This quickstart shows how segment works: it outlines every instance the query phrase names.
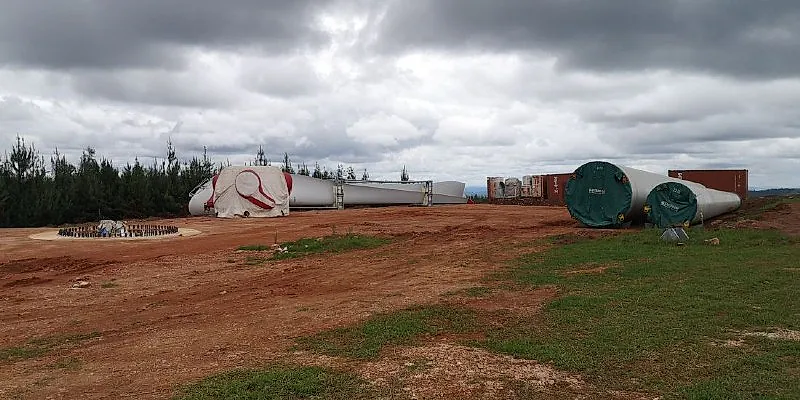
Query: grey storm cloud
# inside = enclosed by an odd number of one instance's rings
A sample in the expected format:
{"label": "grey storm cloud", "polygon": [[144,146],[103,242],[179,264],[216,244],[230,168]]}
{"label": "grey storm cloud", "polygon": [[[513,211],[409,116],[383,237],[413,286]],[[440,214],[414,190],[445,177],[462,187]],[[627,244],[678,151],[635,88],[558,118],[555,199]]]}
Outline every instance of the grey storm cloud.
{"label": "grey storm cloud", "polygon": [[56,1],[0,0],[0,152],[20,133],[47,153],[57,146],[75,160],[86,145],[120,163],[164,157],[170,139],[182,160],[201,154],[205,145],[214,162],[253,160],[260,144],[274,163],[287,151],[295,163],[354,164],[394,177],[404,163],[417,171],[478,183],[494,174],[564,172],[594,158],[662,168],[725,166],[750,168],[761,184],[800,181],[790,173],[800,167],[800,121],[795,105],[800,101],[800,2],[787,0],[740,1],[710,0],[301,0],[90,0]]}
{"label": "grey storm cloud", "polygon": [[185,77],[176,77],[169,74],[127,73],[113,73],[100,72],[94,73],[73,75],[73,88],[80,93],[91,98],[116,101],[131,104],[154,104],[172,106],[221,108],[232,105],[235,101],[235,96],[222,90],[210,90],[205,86],[199,86],[192,80]]}
{"label": "grey storm cloud", "polygon": [[328,37],[314,27],[315,10],[331,2],[326,0],[236,0],[228,1],[206,0],[146,0],[124,1],[102,0],[51,1],[3,0],[0,14],[0,65],[23,66],[47,69],[70,69],[81,68],[104,69],[157,67],[180,68],[188,61],[182,49],[192,47],[234,49],[245,47],[272,53],[278,53],[306,45],[315,46],[325,43]]}
{"label": "grey storm cloud", "polygon": [[560,66],[600,71],[656,69],[664,68],[751,78],[800,75],[800,2],[792,0],[738,1],[716,0],[666,0],[652,1],[630,0],[395,0],[387,9],[380,24],[376,24],[374,45],[381,51],[396,52],[425,47],[451,51],[458,48],[489,52],[504,51],[533,51],[558,57]]}
{"label": "grey storm cloud", "polygon": [[178,148],[192,154],[202,153],[204,145],[209,152],[225,156],[240,155],[244,154],[249,155],[251,159],[255,157],[258,147],[262,146],[268,158],[274,162],[282,161],[283,153],[287,152],[295,163],[304,162],[312,166],[315,161],[322,161],[327,159],[344,160],[355,163],[367,163],[380,161],[387,153],[399,151],[404,148],[417,146],[430,142],[430,137],[423,137],[401,142],[393,146],[383,146],[367,143],[362,143],[349,137],[345,134],[346,126],[339,124],[325,126],[324,121],[317,120],[310,123],[301,130],[309,133],[303,137],[307,140],[297,140],[299,135],[279,136],[269,136],[249,135],[247,140],[231,142],[222,137],[217,141],[206,143],[199,141],[191,135],[174,135],[173,140]]}

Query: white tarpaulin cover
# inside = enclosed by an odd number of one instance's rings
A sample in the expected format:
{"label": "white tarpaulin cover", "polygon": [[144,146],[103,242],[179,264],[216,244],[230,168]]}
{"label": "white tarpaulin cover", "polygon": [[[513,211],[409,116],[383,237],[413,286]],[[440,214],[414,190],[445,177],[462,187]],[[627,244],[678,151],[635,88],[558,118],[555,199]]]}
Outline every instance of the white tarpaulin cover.
{"label": "white tarpaulin cover", "polygon": [[289,215],[289,198],[291,187],[291,177],[283,173],[280,168],[271,166],[258,166],[248,167],[228,166],[221,171],[214,182],[213,193],[214,200],[213,205],[218,217],[230,218],[235,216],[250,217],[272,217]]}

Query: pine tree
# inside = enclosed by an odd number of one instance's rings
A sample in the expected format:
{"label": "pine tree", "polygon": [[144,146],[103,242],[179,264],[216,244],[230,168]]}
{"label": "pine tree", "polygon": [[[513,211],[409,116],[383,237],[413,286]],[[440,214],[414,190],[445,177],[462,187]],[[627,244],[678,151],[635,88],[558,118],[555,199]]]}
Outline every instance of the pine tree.
{"label": "pine tree", "polygon": [[11,179],[10,171],[8,169],[7,159],[0,163],[0,226],[10,226],[10,214],[6,211],[10,208],[9,201],[10,196],[9,187]]}
{"label": "pine tree", "polygon": [[343,166],[340,164],[338,164],[335,177],[336,177],[337,180],[341,180],[344,179],[344,173]]}
{"label": "pine tree", "polygon": [[175,149],[170,139],[168,143],[168,152],[166,174],[164,185],[166,190],[162,195],[164,205],[162,209],[165,214],[178,215],[182,208],[182,200],[184,189],[179,176],[180,172],[180,165],[177,158]]}
{"label": "pine tree", "polygon": [[354,170],[352,166],[349,166],[347,170],[347,179],[350,180],[356,180],[357,178]]}
{"label": "pine tree", "polygon": [[154,159],[152,165],[145,169],[136,158],[134,165],[129,164],[121,171],[116,168],[111,160],[97,156],[95,148],[85,147],[78,166],[73,165],[56,148],[50,159],[49,170],[44,156],[40,156],[34,146],[28,146],[23,138],[17,137],[16,145],[0,164],[0,227],[13,227],[54,225],[69,223],[95,221],[99,218],[121,219],[154,216],[186,215],[189,192],[199,184],[208,181],[217,171],[214,164],[209,158],[205,146],[202,158],[195,157],[188,163],[179,161],[173,143],[168,142],[166,160]]}
{"label": "pine tree", "polygon": [[406,166],[404,166],[401,172],[401,175],[400,180],[404,182],[410,181],[409,180],[409,176],[407,171]]}
{"label": "pine tree", "polygon": [[53,155],[50,160],[53,183],[52,185],[53,191],[50,197],[50,210],[51,223],[59,225],[74,219],[76,197],[74,179],[76,168],[66,160],[65,156],[59,153],[58,149],[56,148]]}
{"label": "pine tree", "polygon": [[81,222],[90,221],[103,217],[102,214],[101,206],[105,201],[100,182],[100,166],[96,159],[96,153],[95,149],[89,146],[84,149],[78,166],[76,179],[77,191],[81,198],[80,205],[78,212],[78,217]]}
{"label": "pine tree", "polygon": [[4,184],[0,194],[6,204],[3,208],[5,216],[9,226],[35,226],[42,223],[43,216],[42,211],[50,209],[47,199],[41,193],[47,183],[46,168],[34,145],[26,145],[23,138],[17,136],[16,145],[12,147],[11,154],[6,156],[4,164]]}
{"label": "pine tree", "polygon": [[317,163],[319,162],[315,163],[315,167],[313,172],[312,177],[319,179],[323,179],[325,177],[324,176],[321,170],[319,163]]}
{"label": "pine tree", "polygon": [[287,173],[294,174],[295,172],[291,164],[291,161],[288,155],[288,153],[284,153],[284,160],[282,168],[282,171]]}
{"label": "pine tree", "polygon": [[20,183],[34,176],[40,167],[38,152],[33,145],[26,146],[23,138],[17,135],[16,146],[12,148],[11,156],[7,158],[7,163],[11,176]]}
{"label": "pine tree", "polygon": [[265,153],[262,146],[260,145],[257,153],[256,156],[254,164],[256,166],[266,166],[270,163],[268,159],[266,158]]}
{"label": "pine tree", "polygon": [[369,175],[366,168],[365,168],[361,178],[361,180],[365,181],[369,180]]}

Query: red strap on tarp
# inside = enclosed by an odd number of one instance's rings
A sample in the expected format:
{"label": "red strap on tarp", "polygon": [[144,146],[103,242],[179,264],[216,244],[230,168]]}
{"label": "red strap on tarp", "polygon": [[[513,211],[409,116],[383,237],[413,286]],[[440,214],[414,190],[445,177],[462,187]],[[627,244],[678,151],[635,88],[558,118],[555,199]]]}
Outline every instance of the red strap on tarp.
{"label": "red strap on tarp", "polygon": [[217,180],[219,175],[217,174],[212,177],[212,189],[211,194],[209,198],[206,203],[206,207],[211,208],[215,207],[214,206],[214,196],[216,185]]}
{"label": "red strap on tarp", "polygon": [[[237,186],[237,193],[252,203],[261,208],[269,210],[275,208],[272,206],[267,204],[251,195],[247,195],[240,193]],[[247,169],[240,172],[237,176],[243,173],[249,172],[256,176],[258,180],[258,191],[271,202],[275,203],[274,199],[266,193],[264,192],[261,179],[259,175],[255,171],[251,169]]]}
{"label": "red strap on tarp", "polygon": [[291,195],[293,184],[293,180],[291,174],[284,172],[284,177],[287,184],[288,191]]}

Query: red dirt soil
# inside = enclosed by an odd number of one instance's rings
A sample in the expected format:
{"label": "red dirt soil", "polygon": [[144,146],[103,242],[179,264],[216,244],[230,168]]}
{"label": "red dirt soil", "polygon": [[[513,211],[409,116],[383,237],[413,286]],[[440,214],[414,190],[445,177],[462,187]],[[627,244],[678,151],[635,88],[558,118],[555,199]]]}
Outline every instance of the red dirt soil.
{"label": "red dirt soil", "polygon": [[[439,300],[441,295],[480,284],[481,278],[504,267],[507,261],[537,248],[536,240],[549,235],[582,232],[564,208],[478,205],[424,208],[404,207],[334,211],[295,212],[285,218],[229,220],[201,217],[161,221],[157,223],[201,230],[201,235],[150,241],[112,241],[32,240],[29,236],[49,229],[0,229],[0,349],[22,345],[30,339],[67,334],[99,332],[101,336],[38,358],[0,362],[0,398],[169,398],[178,386],[231,368],[257,366],[286,355],[295,337],[355,322],[372,314]],[[235,251],[239,245],[272,244],[277,233],[279,242],[330,234],[334,231],[394,237],[393,243],[374,249],[249,265],[247,257],[258,254]],[[78,368],[53,368],[63,359],[79,360]],[[71,289],[77,278],[91,283],[83,289]]]}

